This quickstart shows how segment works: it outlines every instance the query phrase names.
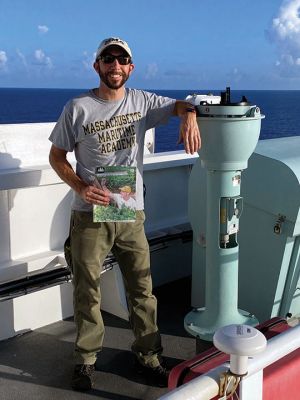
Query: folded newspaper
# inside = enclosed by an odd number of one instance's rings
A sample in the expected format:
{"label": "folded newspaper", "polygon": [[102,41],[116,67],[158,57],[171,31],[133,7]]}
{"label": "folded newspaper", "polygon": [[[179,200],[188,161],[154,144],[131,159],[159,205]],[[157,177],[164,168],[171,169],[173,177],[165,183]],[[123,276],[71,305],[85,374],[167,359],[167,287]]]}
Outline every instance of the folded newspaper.
{"label": "folded newspaper", "polygon": [[108,206],[96,205],[93,206],[93,222],[134,222],[136,219],[136,167],[128,166],[102,166],[96,168],[94,184],[100,188],[106,191],[110,198],[110,202]]}

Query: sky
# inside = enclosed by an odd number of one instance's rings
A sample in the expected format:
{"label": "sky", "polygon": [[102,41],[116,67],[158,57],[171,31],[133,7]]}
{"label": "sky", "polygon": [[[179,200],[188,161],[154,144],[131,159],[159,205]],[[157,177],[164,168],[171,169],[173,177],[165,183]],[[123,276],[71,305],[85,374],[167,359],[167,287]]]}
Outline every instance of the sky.
{"label": "sky", "polygon": [[229,85],[233,89],[300,89],[300,0],[104,0],[0,0],[0,87],[41,88],[90,88],[98,85],[98,78],[93,68],[93,62],[96,50],[102,39],[113,36],[127,41],[133,53],[134,70],[128,86],[144,89],[222,89]]}

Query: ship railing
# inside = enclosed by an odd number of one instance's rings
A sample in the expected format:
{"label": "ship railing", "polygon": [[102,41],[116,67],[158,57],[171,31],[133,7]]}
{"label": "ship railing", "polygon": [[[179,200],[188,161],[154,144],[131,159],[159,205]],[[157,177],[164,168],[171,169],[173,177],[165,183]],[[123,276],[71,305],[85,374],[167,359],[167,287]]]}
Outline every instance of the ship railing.
{"label": "ship railing", "polygon": [[[4,282],[0,282],[0,302],[8,300],[49,287],[65,283],[71,281],[72,277],[72,272],[70,267],[67,263],[63,254],[56,256],[43,268],[37,272],[29,273],[17,279]],[[165,247],[171,242],[176,240],[180,240],[185,243],[192,240],[192,230],[186,225],[175,229],[174,226],[171,232],[162,232],[158,235],[153,237],[148,237],[150,252],[156,251],[160,248]],[[111,269],[118,264],[112,253],[111,253],[105,258],[102,274]]]}
{"label": "ship railing", "polygon": [[[300,325],[297,325],[274,337],[269,339],[265,351],[249,359],[248,364],[248,372],[246,376],[242,378],[239,387],[239,400],[263,400],[263,372],[265,368],[296,350],[300,347]],[[229,363],[225,363],[173,390],[159,398],[158,400],[209,400],[218,398],[220,386],[220,375],[229,370]],[[284,385],[284,381],[281,383]]]}

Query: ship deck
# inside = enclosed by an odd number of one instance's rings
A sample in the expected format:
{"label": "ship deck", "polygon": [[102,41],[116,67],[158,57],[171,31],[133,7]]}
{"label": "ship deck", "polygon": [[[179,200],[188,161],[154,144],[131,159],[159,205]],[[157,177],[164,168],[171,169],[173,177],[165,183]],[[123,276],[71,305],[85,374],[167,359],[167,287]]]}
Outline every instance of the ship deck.
{"label": "ship deck", "polygon": [[[70,381],[73,369],[73,346],[75,335],[75,326],[72,319],[67,319],[4,341],[0,341],[0,400],[40,400],[55,399],[74,400],[78,399],[117,400],[150,400],[158,398],[167,392],[167,388],[159,388],[152,385],[141,376],[137,376],[133,367],[133,356],[130,350],[130,346],[133,340],[133,335],[128,322],[107,313],[103,313],[106,331],[103,349],[99,356],[96,364],[95,381],[95,388],[88,393],[75,392],[70,387]],[[165,359],[171,367],[184,360],[191,358],[195,353],[195,339],[189,336],[183,328],[183,318],[190,309],[190,303],[191,283],[189,278],[185,278],[154,289],[155,294],[158,300],[158,322],[162,337]]]}

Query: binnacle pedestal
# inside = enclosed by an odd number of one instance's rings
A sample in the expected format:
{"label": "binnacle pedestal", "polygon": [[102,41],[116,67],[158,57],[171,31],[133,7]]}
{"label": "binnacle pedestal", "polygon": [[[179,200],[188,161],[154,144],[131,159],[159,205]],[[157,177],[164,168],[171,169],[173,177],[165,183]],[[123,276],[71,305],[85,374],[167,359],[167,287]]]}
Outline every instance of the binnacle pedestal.
{"label": "binnacle pedestal", "polygon": [[196,106],[198,114],[197,119],[202,138],[202,147],[200,153],[201,165],[207,172],[206,268],[205,307],[196,309],[187,314],[184,321],[185,329],[194,336],[203,340],[211,341],[216,330],[226,325],[237,324],[256,325],[258,322],[256,318],[248,312],[238,309],[238,261],[239,247],[237,239],[237,235],[239,228],[239,220],[243,206],[243,200],[240,195],[241,179],[241,171],[247,168],[248,160],[255,148],[260,134],[261,121],[264,117],[257,106],[250,105],[244,97],[240,103],[230,103],[230,89],[226,88],[226,92],[221,93],[221,102],[217,104],[209,104],[205,101]]}

